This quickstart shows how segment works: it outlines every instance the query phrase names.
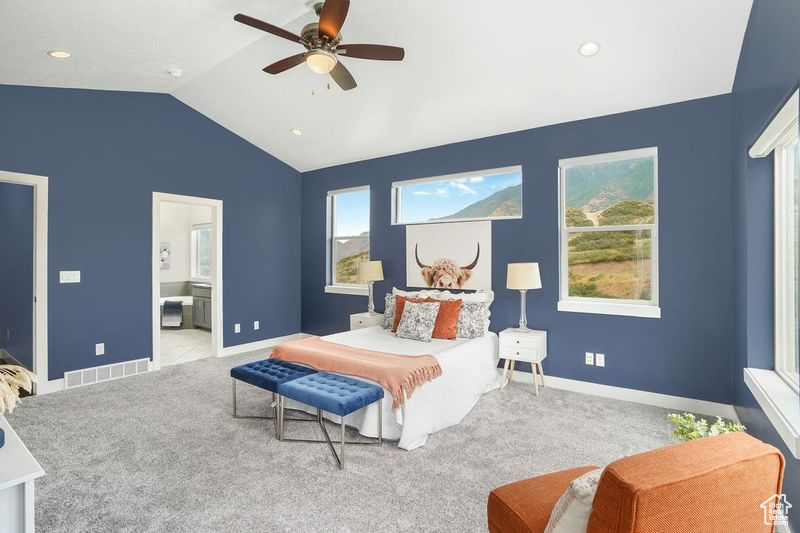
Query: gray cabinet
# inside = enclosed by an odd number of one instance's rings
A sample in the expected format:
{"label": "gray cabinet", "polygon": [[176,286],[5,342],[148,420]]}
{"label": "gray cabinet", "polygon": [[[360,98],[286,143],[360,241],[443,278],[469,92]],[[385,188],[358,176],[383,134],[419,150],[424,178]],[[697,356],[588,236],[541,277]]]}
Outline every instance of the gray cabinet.
{"label": "gray cabinet", "polygon": [[195,327],[207,329],[211,330],[212,324],[212,313],[213,309],[211,301],[211,289],[210,285],[201,285],[192,285],[193,307],[193,322]]}

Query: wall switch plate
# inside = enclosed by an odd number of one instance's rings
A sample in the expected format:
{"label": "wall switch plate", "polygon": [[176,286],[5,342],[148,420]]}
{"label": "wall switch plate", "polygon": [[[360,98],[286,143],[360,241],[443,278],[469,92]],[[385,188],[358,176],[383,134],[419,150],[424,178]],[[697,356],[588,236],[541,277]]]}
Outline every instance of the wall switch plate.
{"label": "wall switch plate", "polygon": [[259,330],[260,328],[260,323],[259,321],[255,321],[254,320],[253,325],[254,330]]}
{"label": "wall switch plate", "polygon": [[105,351],[104,343],[97,343],[95,346],[95,355],[97,356],[104,355]]}
{"label": "wall switch plate", "polygon": [[585,364],[589,365],[593,365],[594,363],[594,353],[590,352],[585,352]]}
{"label": "wall switch plate", "polygon": [[240,323],[236,323],[234,326],[234,333],[240,333],[241,331],[241,325]]}
{"label": "wall switch plate", "polygon": [[605,366],[604,354],[602,353],[596,353],[595,358],[595,362],[596,366],[603,367]]}
{"label": "wall switch plate", "polygon": [[80,283],[81,279],[81,275],[80,271],[59,271],[59,283]]}

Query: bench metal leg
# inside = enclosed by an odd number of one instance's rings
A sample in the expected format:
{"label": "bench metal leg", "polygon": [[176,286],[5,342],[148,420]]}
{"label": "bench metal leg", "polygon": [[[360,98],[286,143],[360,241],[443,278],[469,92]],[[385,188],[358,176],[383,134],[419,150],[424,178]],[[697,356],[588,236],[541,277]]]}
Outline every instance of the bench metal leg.
{"label": "bench metal leg", "polygon": [[272,413],[271,415],[242,415],[237,412],[237,379],[232,377],[232,395],[233,417],[239,419],[260,419],[273,420],[277,438],[281,441],[283,420],[306,421],[314,421],[314,419],[302,418],[284,417],[280,408],[282,404],[282,398],[273,392],[272,395],[272,402],[270,406]]}
{"label": "bench metal leg", "polygon": [[[284,406],[284,397],[278,396],[279,440],[293,442],[318,443],[327,443],[340,469],[344,469],[344,454],[345,444],[358,445],[375,445],[382,446],[383,442],[382,431],[382,400],[379,400],[378,405],[379,413],[378,417],[379,423],[379,434],[377,442],[351,441],[346,440],[346,427],[343,415],[341,418],[341,431],[340,450],[338,454],[325,424],[322,411],[319,407],[317,410],[317,421],[325,436],[325,440],[317,439],[309,439],[287,438],[284,435],[284,420],[283,416]],[[307,419],[299,419],[303,421],[314,421]]]}

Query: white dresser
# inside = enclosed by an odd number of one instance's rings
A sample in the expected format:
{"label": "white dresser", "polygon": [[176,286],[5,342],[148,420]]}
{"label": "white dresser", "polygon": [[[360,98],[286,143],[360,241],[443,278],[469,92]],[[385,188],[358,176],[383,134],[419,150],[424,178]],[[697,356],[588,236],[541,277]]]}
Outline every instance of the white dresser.
{"label": "white dresser", "polygon": [[0,450],[0,530],[4,533],[34,533],[34,480],[44,475],[44,471],[22,442],[4,417],[0,414],[0,425],[5,431],[5,445]]}
{"label": "white dresser", "polygon": [[354,330],[374,326],[381,325],[383,318],[383,314],[377,313],[371,314],[367,312],[355,314],[350,315],[350,330]]}
{"label": "white dresser", "polygon": [[521,331],[515,328],[509,328],[499,333],[499,356],[505,360],[504,371],[504,381],[505,385],[512,379],[516,361],[523,361],[531,363],[534,392],[538,397],[538,379],[541,379],[541,384],[544,388],[544,373],[542,367],[542,362],[547,356],[547,331],[535,330],[529,330]]}

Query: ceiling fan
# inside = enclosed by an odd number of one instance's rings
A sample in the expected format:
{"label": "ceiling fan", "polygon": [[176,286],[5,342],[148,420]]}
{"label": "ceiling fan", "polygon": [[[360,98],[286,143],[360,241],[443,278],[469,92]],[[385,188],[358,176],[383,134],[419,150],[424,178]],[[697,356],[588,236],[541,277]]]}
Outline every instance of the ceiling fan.
{"label": "ceiling fan", "polygon": [[329,73],[336,83],[345,91],[355,88],[357,84],[349,71],[339,60],[339,56],[374,60],[399,61],[404,58],[404,49],[399,47],[367,44],[342,44],[341,28],[347,16],[350,0],[328,0],[316,4],[314,8],[320,22],[307,24],[298,35],[279,27],[241,13],[234,16],[236,21],[300,44],[306,48],[305,52],[288,57],[265,67],[262,71],[272,74],[278,74],[305,62],[312,71],[323,74]]}

